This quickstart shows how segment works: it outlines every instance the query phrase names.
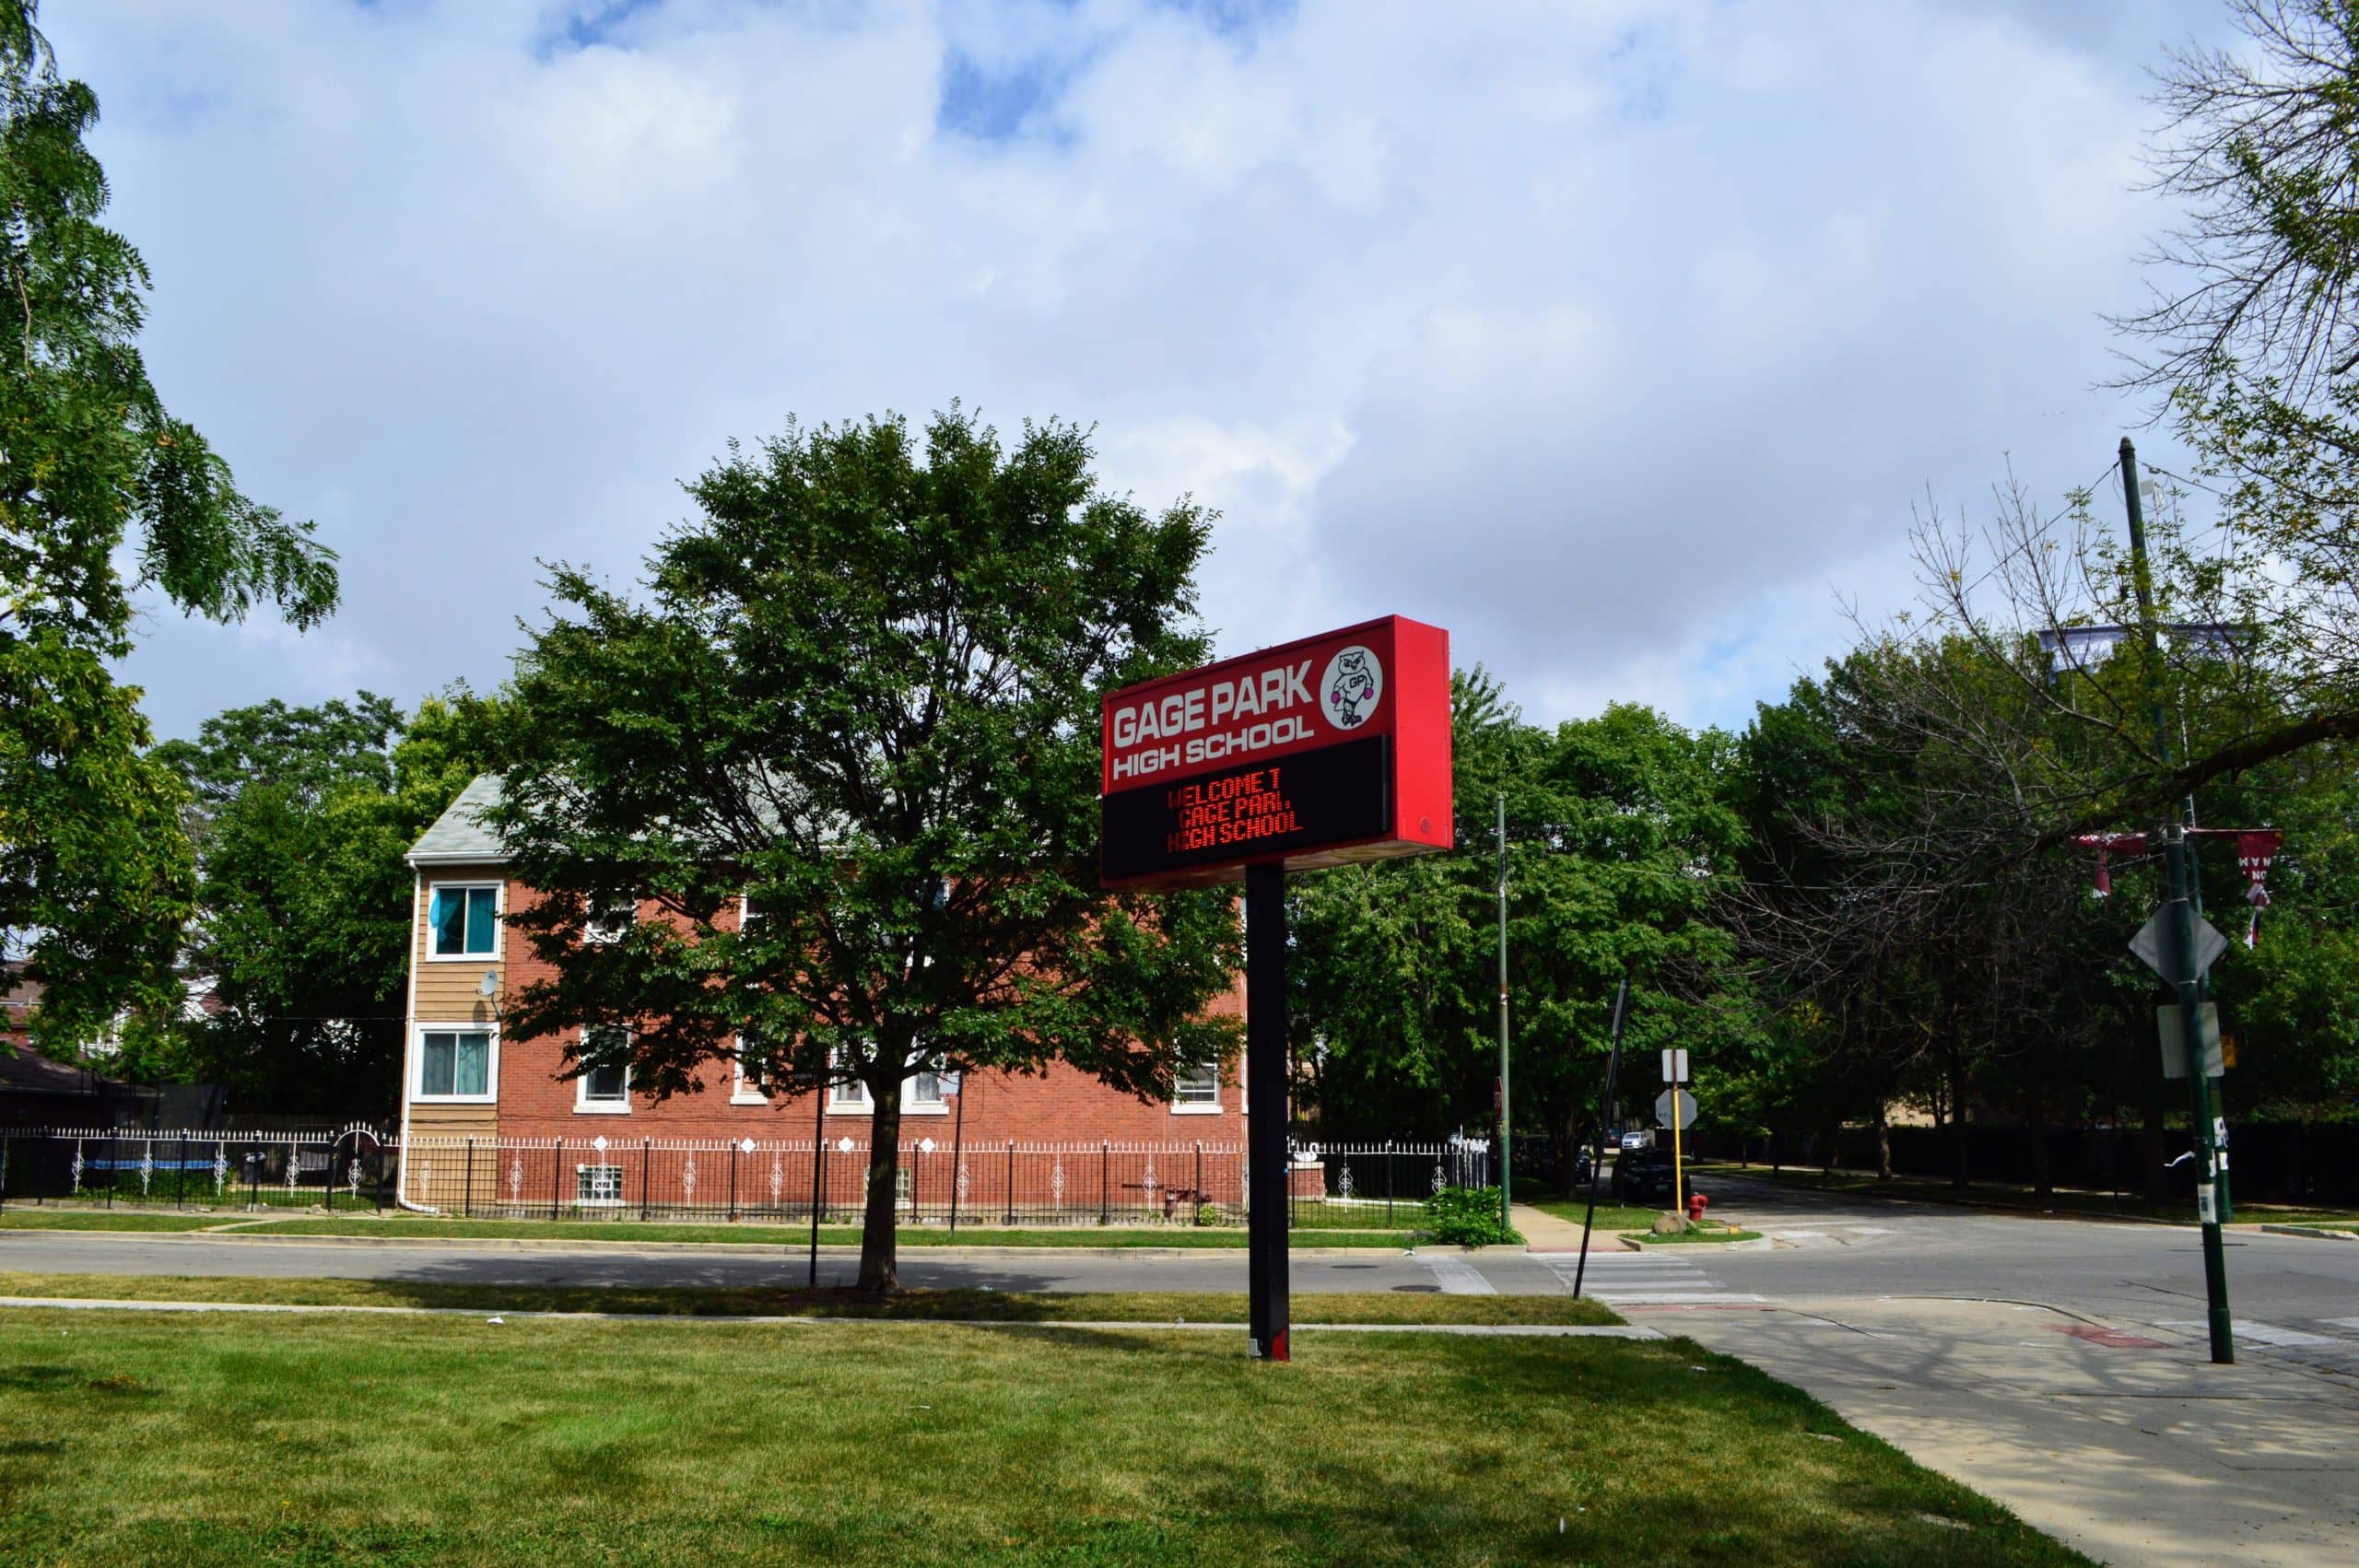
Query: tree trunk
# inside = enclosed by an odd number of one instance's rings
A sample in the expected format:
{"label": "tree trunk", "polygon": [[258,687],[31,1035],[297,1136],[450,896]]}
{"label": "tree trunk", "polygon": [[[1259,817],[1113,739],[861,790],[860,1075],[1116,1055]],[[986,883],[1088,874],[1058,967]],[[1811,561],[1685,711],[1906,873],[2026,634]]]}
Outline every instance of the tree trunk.
{"label": "tree trunk", "polygon": [[1887,1104],[1880,1098],[1875,1106],[1874,1121],[1879,1183],[1890,1183],[1894,1177],[1891,1135]]}
{"label": "tree trunk", "polygon": [[866,1189],[858,1290],[869,1293],[889,1293],[898,1291],[897,1242],[898,1203],[898,1143],[901,1112],[901,1079],[897,1073],[883,1086],[869,1084],[874,1110],[871,1129],[872,1143]]}
{"label": "tree trunk", "polygon": [[2142,1178],[2137,1185],[2147,1201],[2160,1205],[2168,1201],[2168,1174],[2165,1167],[2167,1138],[2165,1110],[2159,1103],[2161,1094],[2150,1088],[2144,1098],[2141,1143],[2143,1154]]}
{"label": "tree trunk", "polygon": [[2026,1129],[2030,1143],[2029,1157],[2036,1196],[2045,1199],[2053,1197],[2052,1169],[2048,1144],[2044,1076],[2034,1074],[2026,1089]]}
{"label": "tree trunk", "polygon": [[1954,1049],[1947,1064],[1950,1117],[1949,1133],[1952,1164],[1951,1184],[1954,1188],[1964,1189],[1969,1185],[1969,1157],[1966,1132],[1966,1102],[1958,1060]]}

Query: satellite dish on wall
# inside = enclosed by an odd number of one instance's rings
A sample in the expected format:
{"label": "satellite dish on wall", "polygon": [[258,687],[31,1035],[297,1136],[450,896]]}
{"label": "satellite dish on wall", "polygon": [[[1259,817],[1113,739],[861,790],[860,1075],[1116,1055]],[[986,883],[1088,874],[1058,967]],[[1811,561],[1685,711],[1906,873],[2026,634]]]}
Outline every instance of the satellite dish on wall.
{"label": "satellite dish on wall", "polygon": [[498,970],[487,969],[482,977],[478,989],[481,995],[487,999],[498,995],[499,978]]}

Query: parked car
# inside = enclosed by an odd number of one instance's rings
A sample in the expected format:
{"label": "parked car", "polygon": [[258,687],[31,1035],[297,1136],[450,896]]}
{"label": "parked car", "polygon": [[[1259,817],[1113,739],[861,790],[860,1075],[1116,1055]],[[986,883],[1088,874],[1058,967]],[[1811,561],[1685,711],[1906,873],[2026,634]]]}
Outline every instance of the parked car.
{"label": "parked car", "polygon": [[1669,1209],[1680,1206],[1674,1188],[1673,1159],[1669,1150],[1644,1148],[1623,1153],[1616,1161],[1612,1188],[1616,1199],[1626,1203],[1640,1205],[1659,1202]]}
{"label": "parked car", "polygon": [[1625,1153],[1654,1147],[1655,1138],[1653,1129],[1641,1128],[1625,1129],[1620,1132],[1618,1140],[1618,1150]]}

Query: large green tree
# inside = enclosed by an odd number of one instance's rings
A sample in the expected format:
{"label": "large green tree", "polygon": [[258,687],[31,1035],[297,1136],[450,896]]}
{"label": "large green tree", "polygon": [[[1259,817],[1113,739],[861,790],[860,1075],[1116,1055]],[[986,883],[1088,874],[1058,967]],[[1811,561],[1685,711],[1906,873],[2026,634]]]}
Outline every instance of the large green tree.
{"label": "large green tree", "polygon": [[145,753],[151,737],[133,691],[115,685],[107,665],[128,652],[135,599],[150,591],[190,614],[230,621],[268,602],[302,627],[327,614],[337,597],[333,557],[299,525],[245,497],[196,429],[167,413],[136,350],[149,275],[135,249],[99,222],[108,193],[103,172],[83,140],[98,116],[91,88],[60,75],[28,0],[0,0],[0,934],[30,952],[32,974],[47,987],[38,1025],[45,1040],[72,1041],[134,1000],[162,1000],[194,884],[190,848],[174,818],[183,797],[175,778]]}
{"label": "large green tree", "polygon": [[[1720,799],[1729,743],[1717,733],[1691,734],[1649,709],[1625,705],[1550,730],[1524,723],[1496,682],[1478,669],[1454,682],[1456,852],[1301,877],[1292,885],[1294,1026],[1322,1126],[1339,1135],[1489,1127],[1496,1064],[1497,947],[1496,802],[1504,794],[1508,813],[1509,1047],[1518,1129],[1545,1132],[1568,1176],[1573,1145],[1597,1111],[1615,986],[1627,974],[1634,992],[1625,1047],[1634,1061],[1662,1044],[1680,1044],[1724,1065],[1744,1037],[1743,1009],[1729,984],[1730,941],[1709,914],[1744,837],[1739,816]],[[1648,1080],[1636,1067],[1622,1082],[1625,1101]]]}
{"label": "large green tree", "polygon": [[[515,874],[544,895],[510,918],[552,970],[511,1002],[505,1025],[521,1038],[606,1024],[640,1090],[665,1095],[699,1090],[703,1069],[749,1042],[750,1066],[777,1084],[863,1083],[874,1110],[860,1282],[872,1291],[897,1285],[894,1221],[902,1082],[915,1070],[1033,1071],[1061,1060],[1140,1095],[1168,1094],[1175,1067],[1226,1055],[1234,1028],[1203,1012],[1238,958],[1232,899],[1221,891],[1117,897],[1097,886],[1098,696],[1106,689],[1201,661],[1191,575],[1207,541],[1208,514],[1184,502],[1156,515],[1097,488],[1086,434],[1064,425],[1028,426],[1012,448],[956,406],[916,434],[898,417],[804,429],[733,456],[688,487],[698,509],[655,550],[636,597],[570,568],[555,574],[558,612],[519,660],[513,758],[493,821],[513,848]],[[640,916],[619,942],[581,944],[584,919],[635,905]]]}
{"label": "large green tree", "polygon": [[194,742],[168,742],[155,753],[190,789],[189,827],[199,851],[200,888],[182,960],[191,976],[209,982],[216,1011],[180,1023],[144,1066],[156,1075],[224,1083],[244,1109],[379,1118],[396,1107],[414,888],[404,852],[492,756],[488,749],[498,708],[464,695],[428,701],[405,720],[390,700],[363,692],[353,701],[295,708],[277,701],[229,710],[205,721]]}

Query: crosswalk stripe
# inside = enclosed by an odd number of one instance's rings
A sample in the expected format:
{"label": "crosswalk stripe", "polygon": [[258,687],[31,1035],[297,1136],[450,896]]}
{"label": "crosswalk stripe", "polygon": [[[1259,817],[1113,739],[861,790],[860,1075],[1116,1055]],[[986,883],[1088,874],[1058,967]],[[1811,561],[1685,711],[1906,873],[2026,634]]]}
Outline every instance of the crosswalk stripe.
{"label": "crosswalk stripe", "polygon": [[1495,1286],[1469,1263],[1461,1258],[1447,1256],[1420,1254],[1421,1258],[1434,1274],[1443,1293],[1450,1294],[1488,1295],[1497,1293]]}
{"label": "crosswalk stripe", "polygon": [[[1631,1262],[1609,1270],[1595,1270],[1585,1282],[1585,1293],[1608,1305],[1629,1306],[1693,1306],[1758,1304],[1766,1299],[1756,1294],[1731,1291],[1704,1271],[1694,1259],[1629,1255]],[[1561,1258],[1548,1259],[1549,1267],[1567,1288],[1574,1283],[1578,1269],[1578,1258]]]}

